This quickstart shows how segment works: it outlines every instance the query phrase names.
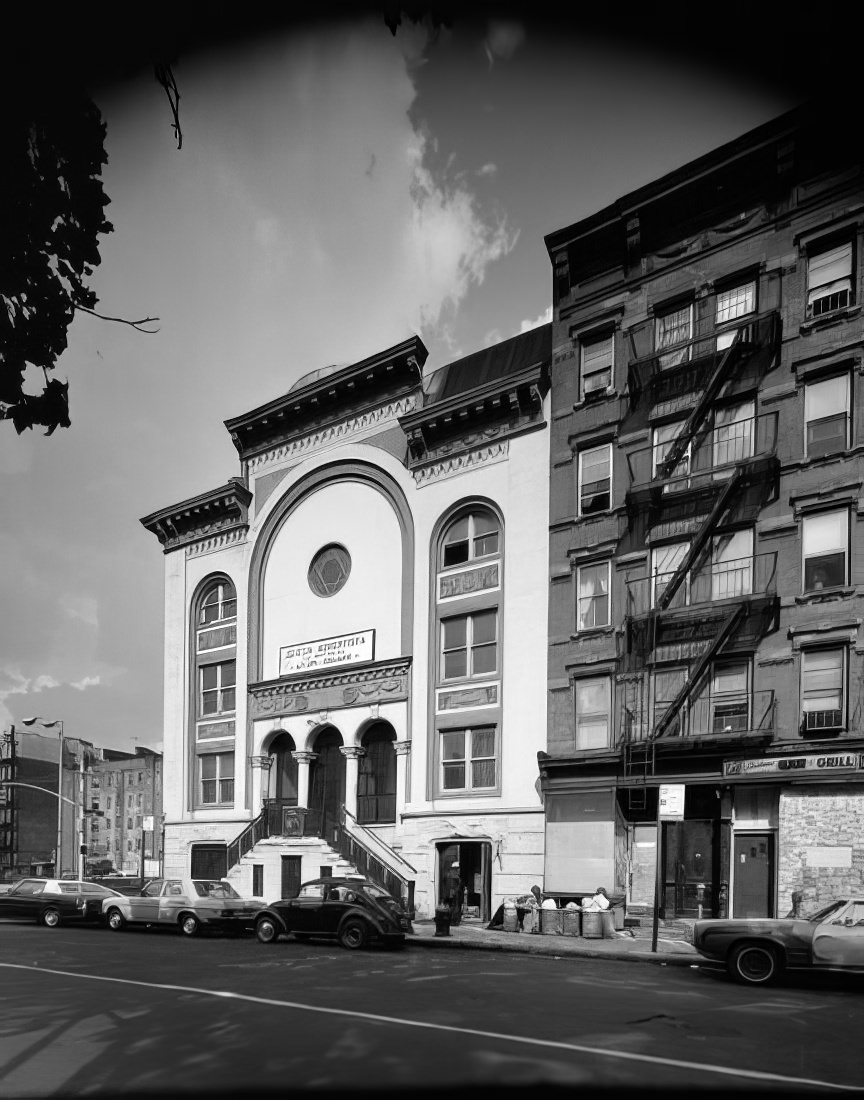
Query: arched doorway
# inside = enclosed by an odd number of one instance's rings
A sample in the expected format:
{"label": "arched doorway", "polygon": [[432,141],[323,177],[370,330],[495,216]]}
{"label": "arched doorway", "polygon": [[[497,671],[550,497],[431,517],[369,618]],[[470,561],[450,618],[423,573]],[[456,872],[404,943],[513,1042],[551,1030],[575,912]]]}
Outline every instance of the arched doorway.
{"label": "arched doorway", "polygon": [[271,758],[270,779],[269,785],[270,797],[287,806],[297,806],[298,789],[297,778],[298,771],[297,762],[292,755],[296,748],[293,738],[286,732],[281,732],[271,743],[268,750]]}
{"label": "arched doorway", "polygon": [[388,722],[377,722],[364,733],[361,743],[366,753],[359,759],[358,776],[357,820],[362,824],[391,824],[395,822],[396,806],[396,757],[394,747],[396,734]]}
{"label": "arched doorway", "polygon": [[318,734],[312,747],[315,756],[310,765],[309,788],[309,808],[313,814],[313,826],[320,824],[314,820],[316,816],[320,819],[321,835],[328,835],[327,824],[338,822],[345,797],[345,759],[340,751],[342,740],[340,733],[334,727],[328,727]]}

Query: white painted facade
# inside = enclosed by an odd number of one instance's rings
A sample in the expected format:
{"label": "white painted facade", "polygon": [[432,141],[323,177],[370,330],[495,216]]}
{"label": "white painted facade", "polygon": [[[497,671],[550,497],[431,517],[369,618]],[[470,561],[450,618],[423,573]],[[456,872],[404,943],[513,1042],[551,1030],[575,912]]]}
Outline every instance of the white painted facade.
{"label": "white painted facade", "polygon": [[[257,432],[266,419],[253,414],[232,428],[241,456],[241,475],[219,500],[215,492],[141,521],[158,535],[166,552],[164,754],[165,874],[188,874],[194,845],[231,843],[278,792],[274,748],[291,742],[296,766],[296,806],[308,806],[323,732],[339,741],[349,824],[358,813],[358,770],[369,729],[388,731],[395,754],[395,813],[358,831],[385,861],[413,880],[417,917],[430,917],[444,892],[442,878],[457,852],[472,874],[465,883],[465,903],[477,900],[477,917],[492,913],[503,898],[543,882],[544,813],[539,794],[537,752],[545,747],[548,547],[549,386],[535,385],[529,414],[487,419],[481,431],[463,428],[418,456],[407,443],[405,420],[423,419],[426,408],[415,357],[413,383],[381,393],[373,382],[354,410],[318,414],[305,432],[302,408],[294,432],[246,451],[240,443],[247,421]],[[236,666],[236,705],[208,724],[201,721],[196,648],[198,604],[212,577],[230,581],[236,593],[236,641],[228,650]],[[272,830],[227,871],[242,895],[281,896],[284,855],[300,856],[302,880],[317,877],[322,866],[345,867],[323,837],[274,835]],[[442,621],[477,607],[478,583],[481,607],[498,609],[492,670],[469,679],[442,682]],[[484,776],[485,789],[445,791],[441,729],[495,728],[494,763],[465,763],[465,775]],[[499,525],[497,553],[443,568],[441,535],[453,518],[469,512],[493,516]],[[233,798],[214,806],[202,805],[201,753],[234,752]],[[309,583],[310,565],[324,547],[339,546],[350,557],[350,573],[341,590],[322,596]],[[280,675],[280,650],[333,638],[336,664]],[[326,402],[328,380],[338,382],[357,370],[349,368],[311,385]],[[465,643],[466,662],[485,651]],[[440,595],[443,574],[454,594]],[[364,659],[352,662],[352,641]],[[240,501],[240,517],[225,512]]]}

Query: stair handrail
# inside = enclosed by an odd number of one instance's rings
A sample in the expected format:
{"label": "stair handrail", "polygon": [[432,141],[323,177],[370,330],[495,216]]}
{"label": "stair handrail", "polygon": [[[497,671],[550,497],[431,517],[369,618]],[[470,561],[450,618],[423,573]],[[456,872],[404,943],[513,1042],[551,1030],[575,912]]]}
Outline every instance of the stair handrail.
{"label": "stair handrail", "polygon": [[[339,824],[334,825],[332,846],[336,847],[342,857],[356,866],[359,871],[386,891],[394,898],[402,902],[410,922],[414,916],[414,896],[415,882],[387,864],[366,845],[361,838],[347,827],[346,811],[343,805],[341,809]],[[401,860],[409,868],[407,861]]]}
{"label": "stair handrail", "polygon": [[[269,823],[267,806],[265,805],[259,813],[227,846],[227,866],[229,870],[240,862],[243,855],[253,847],[257,841],[270,835],[269,830]],[[251,839],[251,843],[246,842]]]}
{"label": "stair handrail", "polygon": [[369,838],[385,850],[388,856],[396,860],[405,867],[410,874],[417,875],[417,870],[403,856],[389,845],[379,836],[360,822],[352,812],[346,807],[342,806],[343,819],[350,818],[352,824],[349,831],[356,836],[358,832],[363,836]]}

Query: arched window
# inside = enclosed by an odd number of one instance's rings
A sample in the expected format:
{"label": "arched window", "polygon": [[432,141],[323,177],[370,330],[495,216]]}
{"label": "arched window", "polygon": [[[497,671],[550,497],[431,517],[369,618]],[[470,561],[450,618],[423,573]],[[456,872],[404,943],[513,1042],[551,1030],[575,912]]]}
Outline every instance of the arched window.
{"label": "arched window", "polygon": [[435,695],[434,722],[435,766],[430,784],[431,798],[500,793],[502,629],[503,625],[502,584],[503,527],[498,513],[480,502],[464,505],[443,524],[435,549]]}
{"label": "arched window", "polygon": [[230,579],[220,575],[208,579],[196,593],[191,611],[194,651],[192,655],[190,713],[190,751],[192,758],[191,804],[193,808],[209,808],[233,805],[235,796],[234,767],[236,700],[236,654],[237,608],[236,589]]}
{"label": "arched window", "polygon": [[359,759],[358,778],[358,821],[363,824],[395,823],[396,803],[396,757],[394,747],[396,735],[390,724],[381,722],[371,727],[364,735],[361,742],[366,754]]}

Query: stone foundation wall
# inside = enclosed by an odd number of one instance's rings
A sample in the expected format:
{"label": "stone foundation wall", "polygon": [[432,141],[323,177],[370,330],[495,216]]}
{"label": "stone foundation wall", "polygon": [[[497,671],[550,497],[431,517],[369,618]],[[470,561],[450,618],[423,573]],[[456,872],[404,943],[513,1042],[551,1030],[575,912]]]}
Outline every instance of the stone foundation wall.
{"label": "stone foundation wall", "polygon": [[864,892],[864,783],[801,786],[781,791],[779,807],[779,844],[778,915],[786,915],[792,908],[792,893],[797,892],[802,894],[802,911],[806,913],[827,904],[835,898]]}

